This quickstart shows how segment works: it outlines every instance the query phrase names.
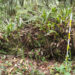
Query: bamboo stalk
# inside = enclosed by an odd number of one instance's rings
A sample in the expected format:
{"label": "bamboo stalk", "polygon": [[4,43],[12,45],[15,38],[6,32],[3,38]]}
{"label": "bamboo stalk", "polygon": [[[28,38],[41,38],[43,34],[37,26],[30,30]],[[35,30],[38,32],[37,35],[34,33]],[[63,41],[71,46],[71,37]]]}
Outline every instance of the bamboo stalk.
{"label": "bamboo stalk", "polygon": [[69,53],[70,45],[71,33],[71,27],[72,23],[71,25],[72,21],[72,12],[70,16],[70,17],[69,30],[68,36],[67,47],[66,60],[66,65],[68,65],[68,62],[67,64],[69,57]]}

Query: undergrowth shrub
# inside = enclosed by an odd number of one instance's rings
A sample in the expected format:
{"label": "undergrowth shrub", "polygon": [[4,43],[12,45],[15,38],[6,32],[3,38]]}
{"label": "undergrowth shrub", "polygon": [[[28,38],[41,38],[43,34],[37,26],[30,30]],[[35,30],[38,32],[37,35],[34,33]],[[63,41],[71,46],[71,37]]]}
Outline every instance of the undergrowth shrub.
{"label": "undergrowth shrub", "polygon": [[[47,7],[46,8],[44,4],[40,5],[38,4],[40,3],[36,3],[36,6],[34,3],[32,4],[31,5],[29,0],[23,7],[18,5],[18,3],[15,8],[13,5],[13,9],[17,10],[16,11],[15,16],[10,17],[11,16],[7,14],[9,17],[7,18],[6,16],[4,21],[3,19],[3,24],[2,22],[0,23],[4,26],[3,27],[5,26],[4,30],[1,31],[4,33],[4,37],[7,42],[6,42],[9,46],[10,47],[6,46],[9,48],[9,52],[10,50],[14,51],[10,53],[15,53],[16,55],[19,50],[21,52],[23,49],[25,54],[26,54],[33,49],[35,50],[33,51],[40,49],[39,55],[41,56],[45,56],[47,58],[56,57],[57,60],[58,58],[59,57],[64,59],[66,51],[67,39],[67,32],[68,34],[67,30],[68,26],[67,27],[70,11],[71,13],[71,9],[66,8],[58,7],[59,3],[58,4],[50,5]],[[35,53],[34,54],[35,56]]]}

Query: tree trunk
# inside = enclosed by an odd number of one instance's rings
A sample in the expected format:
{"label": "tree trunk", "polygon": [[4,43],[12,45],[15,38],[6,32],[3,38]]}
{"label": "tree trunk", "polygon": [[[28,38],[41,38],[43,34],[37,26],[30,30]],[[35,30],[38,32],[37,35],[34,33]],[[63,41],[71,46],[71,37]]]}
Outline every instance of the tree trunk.
{"label": "tree trunk", "polygon": [[24,0],[20,0],[20,5],[23,6],[24,4]]}
{"label": "tree trunk", "polygon": [[73,44],[75,50],[75,28],[73,28]]}

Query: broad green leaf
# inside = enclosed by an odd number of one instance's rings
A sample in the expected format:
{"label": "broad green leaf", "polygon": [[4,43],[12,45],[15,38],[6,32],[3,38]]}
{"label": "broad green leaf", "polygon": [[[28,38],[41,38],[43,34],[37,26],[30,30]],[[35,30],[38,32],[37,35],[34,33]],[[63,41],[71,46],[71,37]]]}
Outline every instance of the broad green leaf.
{"label": "broad green leaf", "polygon": [[71,75],[71,73],[67,72],[66,71],[64,75]]}

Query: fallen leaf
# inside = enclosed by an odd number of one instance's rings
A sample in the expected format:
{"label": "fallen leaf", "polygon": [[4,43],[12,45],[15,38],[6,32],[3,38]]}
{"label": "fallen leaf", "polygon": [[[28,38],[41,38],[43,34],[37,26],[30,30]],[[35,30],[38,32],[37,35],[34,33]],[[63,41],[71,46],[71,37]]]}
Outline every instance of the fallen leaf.
{"label": "fallen leaf", "polygon": [[23,59],[21,59],[20,62],[20,64],[23,63]]}
{"label": "fallen leaf", "polygon": [[0,62],[1,63],[2,63],[1,59]]}

